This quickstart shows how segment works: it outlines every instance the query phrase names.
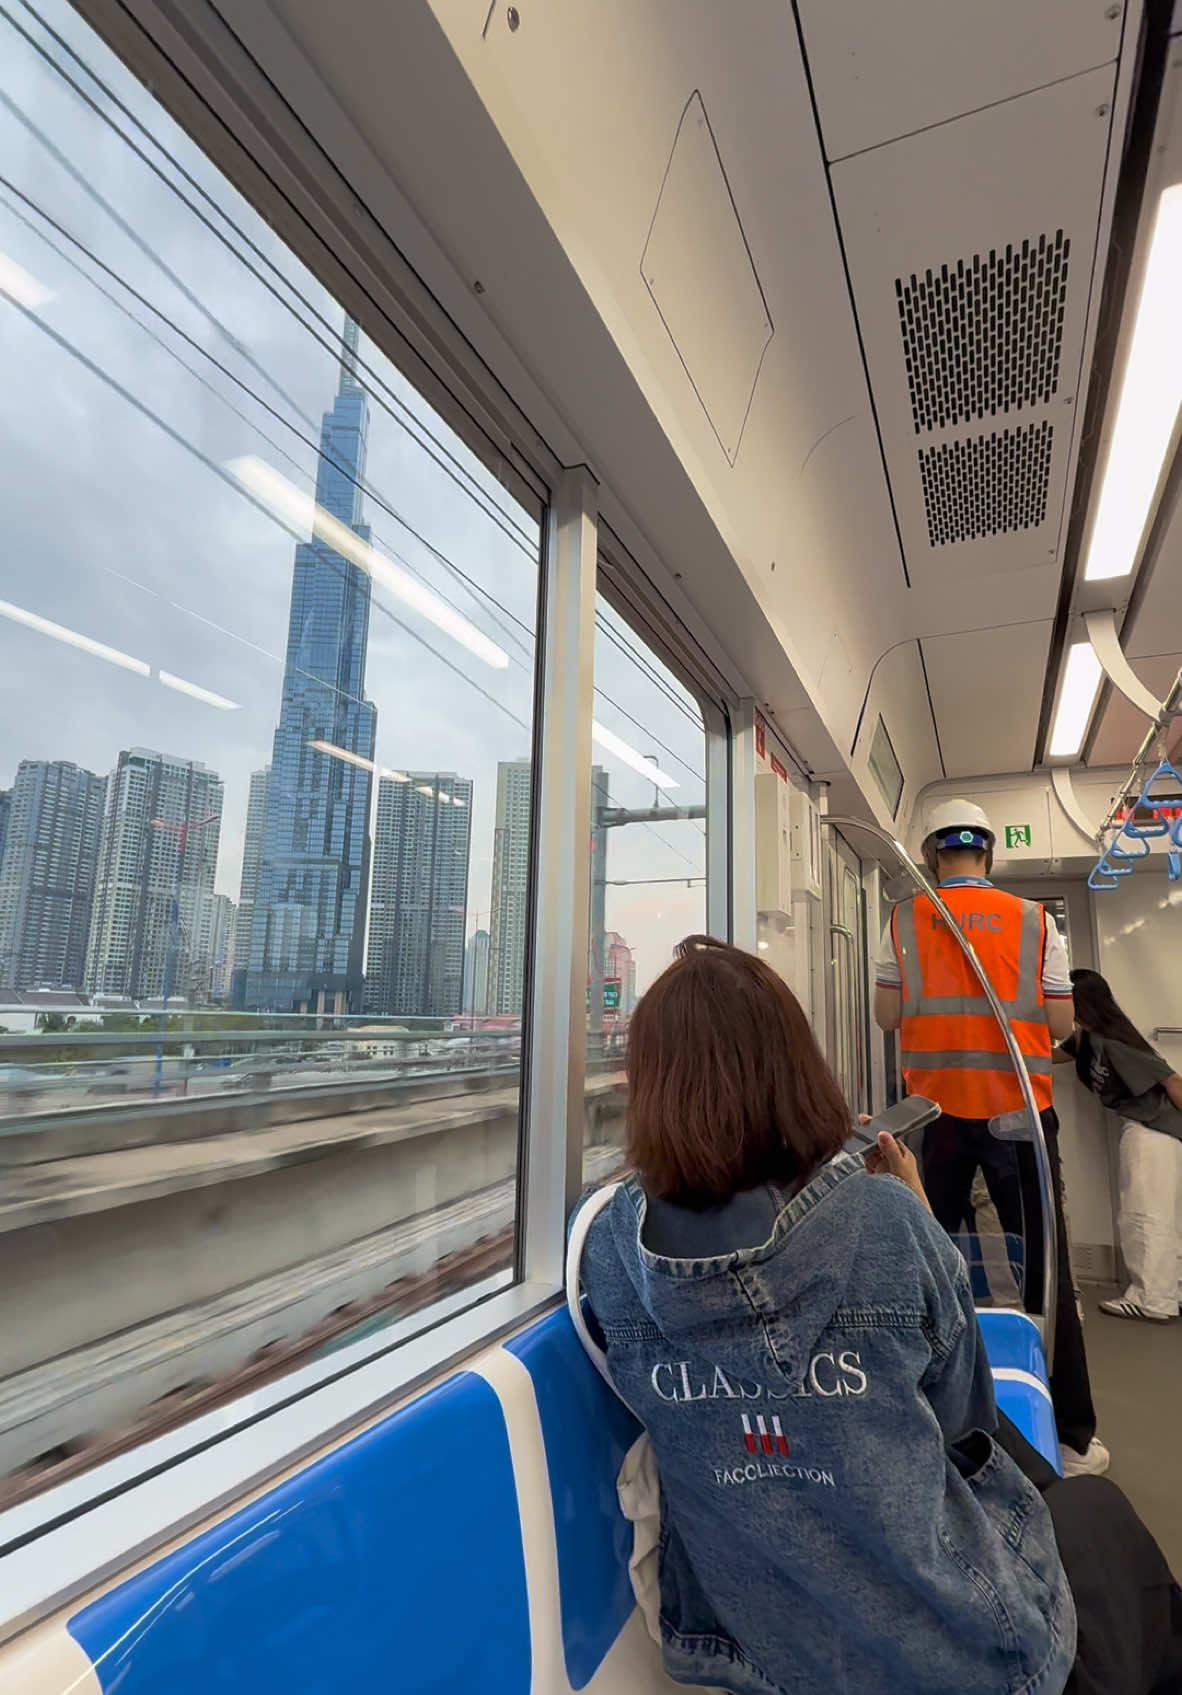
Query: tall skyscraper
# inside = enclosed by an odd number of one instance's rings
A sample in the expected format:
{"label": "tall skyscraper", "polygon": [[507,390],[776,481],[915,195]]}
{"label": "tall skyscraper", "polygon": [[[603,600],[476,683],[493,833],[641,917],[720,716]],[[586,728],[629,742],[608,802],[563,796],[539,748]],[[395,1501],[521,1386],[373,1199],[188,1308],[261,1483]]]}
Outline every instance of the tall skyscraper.
{"label": "tall skyscraper", "polygon": [[[318,539],[296,547],[282,697],[267,789],[260,876],[252,913],[244,1002],[249,1009],[359,1011],[362,1003],[369,854],[368,830],[376,723],[375,707],[364,696],[371,588],[369,576]],[[358,326],[347,319],[336,402],[323,419],[315,495],[316,504],[368,542],[362,499],[369,418],[367,397],[357,378]]]}
{"label": "tall skyscraper", "polygon": [[222,893],[209,893],[200,900],[197,936],[194,950],[193,995],[197,1000],[220,1003],[226,1001],[230,995],[237,920],[237,909],[232,899]]}
{"label": "tall skyscraper", "polygon": [[24,760],[20,763],[11,797],[4,848],[0,853],[0,981],[18,989],[37,987],[82,989],[104,806],[105,780],[71,763]]}
{"label": "tall skyscraper", "polygon": [[528,920],[529,882],[529,846],[532,770],[530,760],[498,762],[492,881],[492,895],[488,979],[489,1010],[496,1014],[521,1015],[523,1000],[524,962]]}
{"label": "tall skyscraper", "polygon": [[239,900],[235,928],[232,974],[232,1001],[237,1008],[244,1005],[251,944],[253,916],[260,880],[270,766],[251,773],[245,829]]}
{"label": "tall skyscraper", "polygon": [[489,931],[479,927],[468,940],[465,951],[462,1009],[466,1014],[483,1015],[489,1011],[489,960],[490,938]]}
{"label": "tall skyscraper", "polygon": [[376,1013],[450,1017],[461,1011],[471,821],[472,781],[452,774],[411,772],[405,782],[382,776],[379,782],[373,855],[366,994],[366,1009]]}
{"label": "tall skyscraper", "polygon": [[86,967],[86,988],[93,993],[155,999],[166,992],[180,1002],[201,994],[199,944],[205,897],[212,894],[217,860],[223,793],[221,777],[202,764],[139,748],[123,751],[108,782]]}

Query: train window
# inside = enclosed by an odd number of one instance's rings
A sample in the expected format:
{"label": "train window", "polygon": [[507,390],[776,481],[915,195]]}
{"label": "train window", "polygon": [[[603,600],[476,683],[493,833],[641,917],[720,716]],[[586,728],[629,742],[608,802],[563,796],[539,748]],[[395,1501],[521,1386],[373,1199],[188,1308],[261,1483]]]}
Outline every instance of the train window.
{"label": "train window", "polygon": [[591,935],[588,980],[587,1136],[584,1159],[584,1181],[599,1181],[617,1166],[624,1105],[623,1056],[629,1017],[637,998],[670,961],[677,941],[706,929],[706,730],[700,704],[669,667],[600,594],[596,609],[592,790]]}
{"label": "train window", "polygon": [[[512,1280],[529,888],[535,638],[542,512],[512,495],[61,0],[45,0],[49,25],[0,23],[0,144],[8,179],[0,195],[0,318],[5,558],[0,603],[0,1113],[0,1506],[393,1321]],[[640,717],[629,669],[655,663],[618,652],[607,682]],[[611,778],[651,789],[609,754]],[[642,867],[663,875],[655,838]]]}

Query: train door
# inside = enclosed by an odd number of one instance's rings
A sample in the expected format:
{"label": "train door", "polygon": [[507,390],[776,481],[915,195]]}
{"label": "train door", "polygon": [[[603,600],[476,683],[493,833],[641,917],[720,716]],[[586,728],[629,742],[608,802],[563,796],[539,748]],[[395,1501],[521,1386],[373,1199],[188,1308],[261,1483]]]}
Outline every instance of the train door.
{"label": "train door", "polygon": [[830,1062],[852,1110],[869,1111],[869,1017],[867,955],[867,920],[860,861],[841,835],[830,831],[827,854],[828,968],[827,1018]]}

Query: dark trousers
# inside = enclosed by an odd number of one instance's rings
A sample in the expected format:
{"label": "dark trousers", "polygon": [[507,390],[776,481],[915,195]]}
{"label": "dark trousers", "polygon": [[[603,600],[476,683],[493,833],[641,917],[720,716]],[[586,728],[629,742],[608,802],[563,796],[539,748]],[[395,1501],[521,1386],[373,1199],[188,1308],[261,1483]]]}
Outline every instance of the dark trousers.
{"label": "dark trousers", "polygon": [[995,1437],[1043,1494],[1052,1520],[1061,1559],[1075,1601],[1078,1639],[1076,1660],[1064,1695],[1182,1695],[1182,1594],[1158,1546],[1121,1491],[1106,1478],[1060,1479],[1003,1414]]}
{"label": "dark trousers", "polygon": [[[949,1234],[957,1234],[963,1221],[973,1219],[971,1191],[977,1169],[981,1171],[1003,1231],[1025,1240],[1024,1300],[1028,1311],[1040,1310],[1043,1266],[1040,1196],[1034,1150],[1030,1143],[1001,1141],[990,1134],[988,1122],[943,1115],[924,1131],[922,1160],[924,1186],[935,1218]],[[1095,1434],[1096,1423],[1081,1324],[1075,1302],[1063,1211],[1057,1116],[1051,1108],[1041,1115],[1050,1164],[1056,1221],[1058,1282],[1051,1391],[1060,1441],[1083,1454]]]}

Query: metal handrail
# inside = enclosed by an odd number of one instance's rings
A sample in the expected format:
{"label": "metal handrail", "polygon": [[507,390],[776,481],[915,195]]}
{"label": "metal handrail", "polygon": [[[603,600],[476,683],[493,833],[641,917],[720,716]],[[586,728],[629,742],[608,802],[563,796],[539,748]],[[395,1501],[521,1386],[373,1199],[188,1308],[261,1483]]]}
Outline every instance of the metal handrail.
{"label": "metal handrail", "polygon": [[821,821],[826,826],[861,829],[892,849],[919,889],[931,900],[968,960],[1002,1032],[1031,1123],[1042,1215],[1043,1261],[1043,1306],[1041,1329],[1048,1372],[1053,1364],[1058,1275],[1057,1262],[1057,1230],[1047,1146],[1028,1069],[1002,1004],[973,947],[941,897],[937,888],[915,863],[899,840],[878,825],[854,817],[825,814]]}

